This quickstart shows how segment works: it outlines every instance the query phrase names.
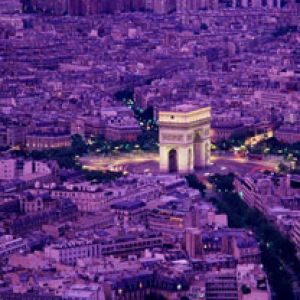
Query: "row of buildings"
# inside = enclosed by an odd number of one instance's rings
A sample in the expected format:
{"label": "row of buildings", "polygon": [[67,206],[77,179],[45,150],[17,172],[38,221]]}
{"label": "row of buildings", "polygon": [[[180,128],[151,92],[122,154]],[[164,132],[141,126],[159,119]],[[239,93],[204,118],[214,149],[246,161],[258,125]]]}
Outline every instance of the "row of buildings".
{"label": "row of buildings", "polygon": [[59,148],[67,148],[71,146],[72,140],[72,135],[80,135],[84,137],[96,136],[102,135],[105,139],[113,141],[121,140],[126,141],[136,141],[142,131],[140,125],[134,117],[132,111],[128,108],[114,106],[100,110],[99,115],[94,117],[87,117],[81,116],[72,120],[60,120],[56,118],[48,118],[48,120],[32,120],[31,122],[23,124],[17,123],[12,123],[8,122],[2,126],[0,133],[0,147],[5,148],[7,147],[16,149],[25,148],[29,151],[40,151]]}
{"label": "row of buildings", "polygon": [[[112,2],[107,0],[69,0],[47,1],[47,2],[39,0],[22,0],[23,8],[26,12],[39,12],[57,15],[62,14],[67,14],[75,16],[93,15],[104,13],[117,13],[137,11],[152,12],[160,14],[164,14],[173,12],[182,13],[188,11],[196,11],[209,9],[230,8],[264,8],[275,9],[284,7],[287,3],[280,1],[265,1],[261,0],[253,1],[236,1],[236,0],[224,2],[215,0],[210,1],[202,0],[117,0]],[[288,2],[290,6],[292,2]]]}
{"label": "row of buildings", "polygon": [[[228,228],[226,215],[218,213],[213,205],[200,195],[198,191],[188,187],[185,179],[176,175],[129,175],[111,183],[101,184],[88,183],[79,174],[70,176],[62,182],[58,178],[21,187],[18,191],[3,190],[1,194],[1,230],[0,243],[2,280],[0,286],[0,296],[6,299],[86,299],[90,300],[121,299],[144,299],[158,294],[170,299],[179,299],[184,296],[190,299],[270,299],[271,292],[266,275],[261,265],[259,244],[252,233],[242,229]],[[95,203],[86,210],[85,204],[90,202]],[[18,202],[15,206],[7,206],[13,202]],[[6,179],[7,184],[13,179]]]}
{"label": "row of buildings", "polygon": [[283,235],[288,237],[295,245],[298,255],[300,255],[299,223],[300,221],[300,202],[299,184],[300,180],[298,175],[284,175],[257,173],[252,173],[236,177],[234,184],[236,190],[249,207],[258,209],[269,220],[274,223]]}

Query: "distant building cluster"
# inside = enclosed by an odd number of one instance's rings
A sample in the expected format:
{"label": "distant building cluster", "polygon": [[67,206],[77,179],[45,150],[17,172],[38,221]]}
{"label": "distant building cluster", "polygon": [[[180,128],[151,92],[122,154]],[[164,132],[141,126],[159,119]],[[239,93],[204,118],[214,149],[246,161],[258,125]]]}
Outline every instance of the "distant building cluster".
{"label": "distant building cluster", "polygon": [[124,91],[133,93],[134,103],[140,109],[154,108],[154,116],[157,120],[159,112],[181,104],[208,106],[212,107],[212,126],[211,135],[214,142],[224,140],[235,134],[242,134],[248,131],[274,130],[274,136],[287,143],[299,142],[299,49],[297,41],[297,25],[299,21],[296,8],[286,7],[280,10],[211,10],[162,16],[154,14],[138,13],[86,17],[50,17],[45,14],[0,14],[1,58],[0,105],[0,148],[27,148],[31,151],[67,147],[71,144],[71,135],[78,134],[86,137],[102,135],[111,140],[121,140],[135,141],[141,133],[141,125],[128,105],[116,99],[115,94]]}
{"label": "distant building cluster", "polygon": [[58,15],[67,14],[74,16],[78,16],[95,15],[105,13],[116,13],[140,11],[145,12],[152,12],[158,14],[166,14],[174,12],[182,13],[189,11],[196,11],[212,9],[227,8],[267,8],[271,9],[276,8],[281,8],[291,3],[280,0],[257,0],[253,1],[245,0],[231,0],[227,1],[209,0],[117,0],[113,1],[107,0],[50,0],[46,1],[40,0],[20,0],[23,4],[23,9],[27,12],[38,12],[49,13]]}
{"label": "distant building cluster", "polygon": [[[107,184],[91,184],[79,175],[69,175],[62,183],[57,176],[43,180],[43,174],[54,174],[56,170],[47,168],[42,165],[34,170],[27,167],[28,173],[33,172],[36,180],[13,188],[17,178],[22,183],[26,179],[16,175],[1,180],[1,198],[0,209],[2,217],[0,243],[2,281],[0,287],[0,296],[9,299],[86,299],[90,300],[121,299],[143,299],[157,293],[169,299],[179,299],[184,296],[194,299],[246,299],[250,296],[254,299],[269,299],[271,293],[267,277],[261,266],[259,245],[252,232],[241,229],[229,228],[226,214],[217,213],[216,208],[200,196],[199,192],[188,187],[185,179],[176,175],[129,175]],[[36,161],[24,161],[24,165],[33,166]],[[4,160],[0,160],[0,164],[9,164]]]}

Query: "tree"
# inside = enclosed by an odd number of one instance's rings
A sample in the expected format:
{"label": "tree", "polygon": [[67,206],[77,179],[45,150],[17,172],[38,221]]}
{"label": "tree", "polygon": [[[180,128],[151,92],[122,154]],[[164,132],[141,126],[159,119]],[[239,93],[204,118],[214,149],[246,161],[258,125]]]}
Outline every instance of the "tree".
{"label": "tree", "polygon": [[87,153],[88,147],[84,140],[83,140],[82,136],[78,135],[73,135],[72,138],[72,142],[71,146],[72,150],[77,155],[81,155]]}
{"label": "tree", "polygon": [[284,173],[288,172],[288,168],[284,163],[280,162],[278,166],[278,168],[279,172]]}
{"label": "tree", "polygon": [[221,140],[223,141],[219,141],[215,143],[215,146],[220,150],[222,150],[227,151],[231,149],[232,147],[231,143],[227,140]]}
{"label": "tree", "polygon": [[124,91],[119,91],[114,94],[116,95],[114,95],[117,100],[121,100],[122,101],[126,99],[133,99],[133,96],[134,94],[132,90],[122,90]]}
{"label": "tree", "polygon": [[233,146],[240,146],[244,144],[247,138],[252,137],[255,135],[254,131],[250,130],[247,131],[242,132],[238,132],[234,133],[230,136],[230,141]]}
{"label": "tree", "polygon": [[228,175],[224,175],[216,174],[208,178],[209,182],[214,185],[216,190],[223,193],[223,192],[227,193],[232,191],[234,187],[233,185],[234,175],[233,173],[229,173]]}
{"label": "tree", "polygon": [[297,32],[297,25],[287,25],[289,26],[285,26],[279,27],[274,33],[273,31],[272,36],[275,38],[279,38],[277,37],[283,36],[289,33]]}
{"label": "tree", "polygon": [[145,300],[168,300],[162,295],[157,293],[151,292],[149,294],[145,296]]}
{"label": "tree", "polygon": [[206,186],[201,182],[200,182],[195,174],[190,174],[185,177],[188,183],[188,184],[191,188],[198,189],[202,196],[204,197],[205,195]]}
{"label": "tree", "polygon": [[122,176],[122,174],[121,172],[117,172],[105,171],[106,172],[100,171],[94,171],[82,170],[83,173],[86,179],[86,180],[91,181],[95,183],[102,183],[109,182],[118,178]]}
{"label": "tree", "polygon": [[[294,299],[293,296],[291,282],[297,278],[300,283],[300,263],[297,257],[294,245],[277,230],[275,226],[266,219],[262,213],[255,209],[249,208],[246,203],[242,201],[238,194],[233,192],[223,192],[220,188],[220,197],[210,199],[220,212],[227,213],[230,227],[250,229],[254,232],[259,242],[260,246],[262,262],[268,275],[270,283],[276,295],[276,299]],[[213,177],[215,184],[215,188],[220,187],[220,181],[224,183],[224,176],[218,174]]]}
{"label": "tree", "polygon": [[141,117],[145,120],[153,120],[154,116],[154,110],[152,106],[150,107],[149,107],[145,110],[142,112]]}
{"label": "tree", "polygon": [[244,284],[241,286],[242,293],[245,294],[250,294],[251,292],[251,288],[248,286]]}
{"label": "tree", "polygon": [[200,26],[200,29],[203,30],[208,30],[208,25],[206,23],[202,23]]}

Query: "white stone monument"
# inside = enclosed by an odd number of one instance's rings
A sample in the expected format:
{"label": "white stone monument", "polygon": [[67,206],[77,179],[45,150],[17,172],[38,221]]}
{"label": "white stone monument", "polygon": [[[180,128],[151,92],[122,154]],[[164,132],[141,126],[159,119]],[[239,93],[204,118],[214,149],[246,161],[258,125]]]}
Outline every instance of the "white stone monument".
{"label": "white stone monument", "polygon": [[159,130],[160,152],[160,172],[171,172],[188,173],[193,171],[198,168],[202,168],[208,166],[210,162],[210,136],[211,114],[211,107],[199,108],[193,105],[183,104],[185,105],[179,105],[170,111],[163,111],[159,112]]}

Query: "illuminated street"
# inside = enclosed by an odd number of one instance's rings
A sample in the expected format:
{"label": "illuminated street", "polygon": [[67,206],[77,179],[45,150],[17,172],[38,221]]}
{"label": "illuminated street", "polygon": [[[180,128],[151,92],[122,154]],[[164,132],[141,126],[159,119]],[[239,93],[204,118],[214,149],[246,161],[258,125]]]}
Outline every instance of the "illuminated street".
{"label": "illuminated street", "polygon": [[144,173],[148,169],[154,172],[158,170],[159,158],[158,153],[149,153],[139,152],[137,153],[126,154],[122,154],[111,156],[87,156],[80,159],[80,161],[85,169],[94,170],[99,170],[122,171],[129,171],[134,167],[136,171]]}
{"label": "illuminated street", "polygon": [[266,133],[258,134],[252,137],[247,138],[245,142],[245,146],[254,146],[263,141],[269,138],[273,137],[273,132],[272,130],[268,130]]}
{"label": "illuminated street", "polygon": [[[80,159],[80,161],[85,169],[95,170],[125,171],[129,173],[133,171],[140,173],[159,173],[159,153],[149,153],[139,152],[132,154],[122,154],[111,156],[87,156]],[[224,154],[220,155],[213,155],[211,161],[211,166],[207,168],[198,171],[199,175],[209,173],[215,173],[226,174],[230,172],[238,173],[242,175],[249,172],[254,172],[262,170],[274,170],[280,162],[280,158],[276,158],[261,160],[251,160],[234,156],[231,154]]]}

